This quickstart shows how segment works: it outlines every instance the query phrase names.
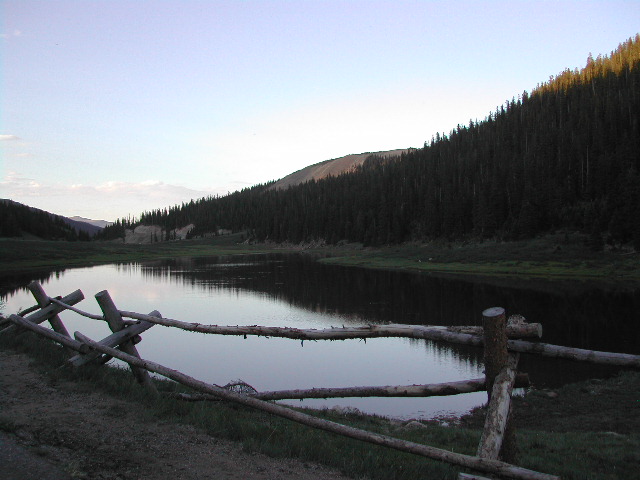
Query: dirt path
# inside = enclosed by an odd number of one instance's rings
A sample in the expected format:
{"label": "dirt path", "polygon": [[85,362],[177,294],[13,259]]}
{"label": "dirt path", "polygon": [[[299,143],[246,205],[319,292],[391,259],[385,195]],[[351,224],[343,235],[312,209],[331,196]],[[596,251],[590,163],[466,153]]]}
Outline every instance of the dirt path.
{"label": "dirt path", "polygon": [[296,460],[273,459],[265,456],[245,453],[239,444],[211,437],[189,426],[139,420],[145,418],[138,405],[125,402],[100,392],[79,392],[77,386],[61,381],[54,384],[46,377],[29,366],[29,359],[26,355],[0,350],[0,478],[8,480],[16,479],[65,480],[72,478],[81,479],[119,480],[258,479],[342,480],[347,478],[324,467]]}

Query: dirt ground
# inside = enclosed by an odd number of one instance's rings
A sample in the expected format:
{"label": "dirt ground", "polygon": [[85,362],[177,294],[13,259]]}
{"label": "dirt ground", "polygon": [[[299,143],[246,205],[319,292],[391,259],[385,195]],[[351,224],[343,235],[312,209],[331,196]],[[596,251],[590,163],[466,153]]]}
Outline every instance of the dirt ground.
{"label": "dirt ground", "polygon": [[348,478],[324,467],[297,460],[270,458],[262,455],[243,452],[240,444],[214,438],[198,431],[193,427],[160,422],[144,422],[140,406],[122,401],[100,392],[83,393],[69,383],[61,381],[52,384],[49,379],[29,366],[30,359],[25,355],[9,351],[0,351],[0,478],[7,480],[54,480],[81,479],[120,480],[255,479],[259,480],[292,479],[309,480],[314,479],[339,480]]}

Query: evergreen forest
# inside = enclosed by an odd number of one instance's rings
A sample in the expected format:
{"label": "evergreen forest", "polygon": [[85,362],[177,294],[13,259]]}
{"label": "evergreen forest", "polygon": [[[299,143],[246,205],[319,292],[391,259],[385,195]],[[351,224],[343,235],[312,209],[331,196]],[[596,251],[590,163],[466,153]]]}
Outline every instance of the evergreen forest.
{"label": "evergreen forest", "polygon": [[321,239],[329,243],[345,241],[377,245],[442,238],[453,239],[473,238],[520,239],[560,230],[588,233],[596,247],[604,241],[622,244],[631,242],[640,251],[640,34],[623,43],[608,56],[588,57],[585,68],[565,71],[500,106],[485,119],[458,126],[448,134],[437,134],[420,148],[393,159],[370,158],[354,172],[281,189],[262,184],[224,196],[209,197],[141,214],[140,220],[120,220],[103,231],[102,239],[124,236],[124,229],[139,223],[159,225],[168,231],[194,223],[193,237],[222,230],[247,231],[254,240],[296,243]]}
{"label": "evergreen forest", "polygon": [[5,199],[0,199],[0,237],[21,237],[29,235],[48,240],[85,241],[90,241],[90,235],[84,231],[73,228],[68,219],[48,212]]}

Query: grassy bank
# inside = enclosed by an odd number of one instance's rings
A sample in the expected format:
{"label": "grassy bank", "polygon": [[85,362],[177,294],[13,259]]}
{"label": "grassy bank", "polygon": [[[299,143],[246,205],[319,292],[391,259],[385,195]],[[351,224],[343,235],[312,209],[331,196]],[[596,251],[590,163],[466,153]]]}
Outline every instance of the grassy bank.
{"label": "grassy bank", "polygon": [[440,241],[373,248],[350,244],[346,245],[307,248],[268,244],[249,245],[241,243],[243,236],[238,234],[206,239],[138,245],[104,242],[67,242],[0,240],[0,265],[4,272],[23,272],[111,263],[142,261],[169,257],[295,251],[303,251],[319,256],[323,262],[342,265],[381,269],[405,270],[442,275],[477,276],[490,278],[521,279],[576,280],[630,286],[640,286],[640,253],[610,249],[603,252],[593,252],[586,246],[584,235],[551,235],[526,241],[508,242],[465,242],[451,243]]}
{"label": "grassy bank", "polygon": [[239,243],[242,238],[240,234],[207,239],[173,242],[165,242],[138,245],[113,242],[74,242],[0,239],[0,265],[4,271],[14,271],[25,272],[37,270],[86,266],[109,263],[131,262],[182,256],[203,256],[240,253],[255,253],[270,250],[266,247],[246,245]]}
{"label": "grassy bank", "polygon": [[611,249],[600,252],[591,251],[586,244],[584,236],[576,234],[556,234],[524,241],[502,242],[491,241],[481,242],[459,242],[455,243],[439,241],[422,244],[408,244],[372,249],[333,249],[329,257],[321,260],[327,263],[384,269],[404,270],[449,275],[468,275],[488,277],[556,279],[563,280],[568,279],[622,284],[627,283],[640,284],[640,253]]}
{"label": "grassy bank", "polygon": [[[0,337],[0,348],[25,352],[34,359],[34,367],[45,371],[53,384],[60,378],[73,380],[79,390],[100,389],[120,398],[146,406],[149,421],[171,421],[192,424],[214,436],[241,441],[246,451],[263,453],[276,457],[295,457],[328,465],[355,477],[362,476],[374,479],[455,479],[459,470],[447,465],[315,430],[243,407],[223,402],[187,403],[168,398],[157,399],[147,395],[133,380],[133,376],[127,371],[113,368],[93,367],[73,371],[56,369],[64,361],[63,350],[31,334],[25,334],[19,337]],[[517,438],[520,454],[518,464],[535,470],[561,475],[563,479],[640,479],[637,467],[640,462],[640,401],[638,397],[640,373],[626,373],[611,380],[570,385],[555,392],[531,392],[516,403],[516,412],[518,425]],[[379,417],[323,410],[313,414],[338,422],[461,453],[474,454],[480,437],[482,411],[462,420],[460,427],[453,428],[426,422],[414,428]],[[0,429],[11,432],[14,422],[0,414]],[[176,385],[170,382],[157,382],[161,392],[175,391]],[[608,415],[627,421],[601,422],[604,412]],[[585,421],[585,411],[590,411],[593,421]]]}

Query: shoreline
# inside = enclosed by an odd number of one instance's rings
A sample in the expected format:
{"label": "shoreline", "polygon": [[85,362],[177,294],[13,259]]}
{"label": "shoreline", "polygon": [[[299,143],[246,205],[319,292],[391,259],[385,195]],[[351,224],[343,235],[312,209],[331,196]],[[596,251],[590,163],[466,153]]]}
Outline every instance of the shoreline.
{"label": "shoreline", "polygon": [[138,245],[103,242],[63,242],[16,240],[1,240],[0,247],[3,251],[3,258],[0,262],[5,278],[15,275],[25,275],[70,268],[88,267],[101,264],[138,262],[173,257],[195,257],[244,254],[295,253],[314,255],[320,262],[342,266],[411,272],[456,278],[495,281],[517,281],[540,280],[551,282],[575,282],[619,288],[640,288],[640,252],[617,250],[593,252],[588,249],[583,235],[551,235],[524,241],[505,242],[487,241],[478,243],[466,242],[453,243],[438,241],[377,247],[364,247],[358,244],[326,245],[316,243],[307,245],[253,244],[239,244],[240,234],[222,237]]}

